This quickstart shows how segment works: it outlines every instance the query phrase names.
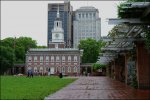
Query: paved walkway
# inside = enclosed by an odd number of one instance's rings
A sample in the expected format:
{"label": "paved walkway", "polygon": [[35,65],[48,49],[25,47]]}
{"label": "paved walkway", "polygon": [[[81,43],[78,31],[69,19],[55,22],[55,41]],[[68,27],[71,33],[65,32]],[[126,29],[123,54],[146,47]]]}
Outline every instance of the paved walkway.
{"label": "paved walkway", "polygon": [[150,90],[137,90],[133,89],[130,87],[125,85],[125,84],[118,81],[116,81],[107,77],[80,77],[80,78],[71,84],[57,92],[53,94],[48,96],[49,97],[45,97],[45,100],[54,99],[138,99],[140,100],[145,99],[150,100]]}

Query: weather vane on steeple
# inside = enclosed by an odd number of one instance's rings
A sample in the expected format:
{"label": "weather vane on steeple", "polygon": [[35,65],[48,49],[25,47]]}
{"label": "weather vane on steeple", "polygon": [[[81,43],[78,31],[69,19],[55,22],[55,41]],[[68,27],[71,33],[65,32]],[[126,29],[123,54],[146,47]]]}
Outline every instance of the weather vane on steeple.
{"label": "weather vane on steeple", "polygon": [[60,18],[59,9],[59,3],[58,5],[57,14],[57,18]]}

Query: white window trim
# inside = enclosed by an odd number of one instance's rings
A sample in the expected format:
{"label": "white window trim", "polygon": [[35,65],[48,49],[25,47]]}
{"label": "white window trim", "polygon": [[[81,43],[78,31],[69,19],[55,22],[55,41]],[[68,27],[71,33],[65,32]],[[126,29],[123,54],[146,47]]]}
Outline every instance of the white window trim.
{"label": "white window trim", "polygon": [[76,72],[77,72],[77,66],[74,66],[73,71]]}
{"label": "white window trim", "polygon": [[71,68],[72,67],[68,66],[68,72],[71,72]]}

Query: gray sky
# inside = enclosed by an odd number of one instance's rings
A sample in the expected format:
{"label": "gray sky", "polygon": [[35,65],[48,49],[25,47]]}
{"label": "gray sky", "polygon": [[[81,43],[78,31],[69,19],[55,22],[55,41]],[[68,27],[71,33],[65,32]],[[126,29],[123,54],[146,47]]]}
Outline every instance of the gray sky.
{"label": "gray sky", "polygon": [[[47,45],[47,16],[48,12],[47,11],[48,3],[56,3],[56,1],[6,1],[1,1],[1,39],[3,39],[7,37],[17,37],[24,36],[31,37],[35,40],[37,41],[38,45]],[[118,6],[121,1],[71,1],[71,5],[73,6],[73,10],[75,10],[82,6],[92,6],[98,9],[99,9],[99,15],[101,18],[101,32],[102,36],[106,36],[113,26],[114,25],[108,25],[107,18],[117,18],[117,4]],[[58,2],[64,2],[62,1],[57,1]]]}

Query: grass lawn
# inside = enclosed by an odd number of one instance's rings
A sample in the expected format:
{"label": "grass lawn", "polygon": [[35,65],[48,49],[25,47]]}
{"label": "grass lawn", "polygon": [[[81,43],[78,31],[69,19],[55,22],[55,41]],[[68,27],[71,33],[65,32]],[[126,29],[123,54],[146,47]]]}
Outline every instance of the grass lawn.
{"label": "grass lawn", "polygon": [[63,78],[61,79],[58,77],[39,76],[35,76],[32,78],[27,78],[23,76],[1,76],[1,92],[0,99],[44,99],[44,97],[57,91],[63,87],[76,80],[75,78],[71,79],[72,78]]}

